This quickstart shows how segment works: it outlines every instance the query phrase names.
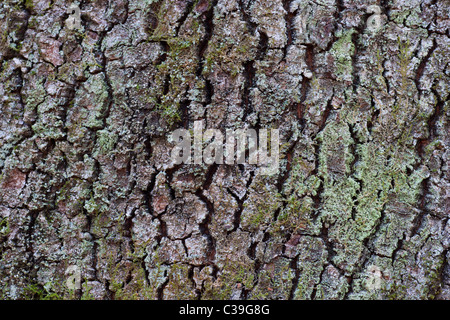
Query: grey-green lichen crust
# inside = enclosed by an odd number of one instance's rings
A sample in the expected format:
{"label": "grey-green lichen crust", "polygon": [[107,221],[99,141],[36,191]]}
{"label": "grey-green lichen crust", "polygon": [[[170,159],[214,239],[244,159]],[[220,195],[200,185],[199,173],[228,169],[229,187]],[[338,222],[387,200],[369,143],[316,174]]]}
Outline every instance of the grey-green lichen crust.
{"label": "grey-green lichen crust", "polygon": [[[5,299],[450,299],[450,212],[449,7],[447,1],[374,1],[220,0],[72,1],[81,8],[81,29],[71,30],[65,22],[71,1],[53,0],[8,0],[0,2],[0,197],[0,298]],[[173,145],[167,138],[175,128],[192,129],[198,119],[211,129],[278,128],[282,137],[280,174],[265,177],[255,165],[173,165],[170,155]],[[68,267],[75,266],[81,271],[81,287],[75,290],[67,288]],[[380,29],[368,28],[368,5],[380,5]]]}

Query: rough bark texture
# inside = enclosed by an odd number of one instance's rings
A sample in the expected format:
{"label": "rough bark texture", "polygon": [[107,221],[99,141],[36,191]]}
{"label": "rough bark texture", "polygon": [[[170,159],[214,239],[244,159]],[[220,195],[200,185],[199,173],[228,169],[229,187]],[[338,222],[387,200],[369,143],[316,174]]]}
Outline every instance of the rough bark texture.
{"label": "rough bark texture", "polygon": [[[450,157],[449,88],[449,0],[383,0],[379,1],[315,0],[126,0],[74,1],[82,10],[81,30],[70,30],[66,25],[68,0],[1,0],[0,9],[0,295],[5,299],[37,298],[162,299],[450,299],[449,161]],[[279,128],[282,140],[281,172],[275,176],[262,176],[257,165],[172,165],[168,135],[177,128],[192,128],[195,120],[205,119],[207,128]],[[82,290],[68,290],[66,269],[73,264],[81,268]],[[381,7],[381,28],[374,32],[367,23],[373,13],[366,13],[369,4]]]}

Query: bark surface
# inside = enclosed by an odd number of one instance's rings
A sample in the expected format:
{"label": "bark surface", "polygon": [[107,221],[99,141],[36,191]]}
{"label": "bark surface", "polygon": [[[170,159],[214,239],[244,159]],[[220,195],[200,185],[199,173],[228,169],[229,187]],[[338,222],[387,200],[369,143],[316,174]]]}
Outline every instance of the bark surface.
{"label": "bark surface", "polygon": [[[315,0],[127,0],[73,1],[81,10],[81,28],[72,30],[67,26],[69,0],[7,0],[0,3],[0,296],[4,299],[450,299],[450,199],[449,162],[450,158],[449,87],[450,8],[448,0],[383,0],[379,1]],[[264,176],[257,165],[173,165],[168,135],[177,128],[192,129],[196,120],[203,120],[207,129],[279,128],[282,141],[280,171],[276,176]],[[68,270],[80,270],[81,288],[67,288]],[[368,8],[377,4],[381,12]]]}

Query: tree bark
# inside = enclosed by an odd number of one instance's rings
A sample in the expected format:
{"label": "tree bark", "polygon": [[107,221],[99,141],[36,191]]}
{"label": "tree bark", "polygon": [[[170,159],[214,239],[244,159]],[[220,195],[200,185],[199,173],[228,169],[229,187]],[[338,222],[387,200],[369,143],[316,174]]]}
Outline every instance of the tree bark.
{"label": "tree bark", "polygon": [[[373,1],[221,0],[74,1],[81,10],[81,28],[72,28],[66,22],[71,16],[69,0],[8,0],[0,2],[0,259],[0,295],[5,299],[362,299],[450,299],[450,289],[449,72],[449,8],[447,0],[406,1],[400,0]],[[168,138],[175,129],[193,129],[194,122],[203,120],[206,129],[279,129],[282,144],[279,174],[265,177],[258,165],[175,165],[171,159],[173,144]],[[69,277],[79,276],[80,284],[68,282]]]}

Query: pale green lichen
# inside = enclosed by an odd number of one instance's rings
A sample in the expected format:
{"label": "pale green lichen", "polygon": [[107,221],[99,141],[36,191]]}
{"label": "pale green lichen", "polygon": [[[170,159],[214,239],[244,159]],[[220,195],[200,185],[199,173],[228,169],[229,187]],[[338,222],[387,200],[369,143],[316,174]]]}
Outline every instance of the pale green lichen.
{"label": "pale green lichen", "polygon": [[329,53],[334,57],[335,61],[335,74],[338,80],[348,81],[352,81],[352,70],[353,72],[352,57],[355,52],[355,45],[353,44],[352,37],[356,31],[354,29],[350,29],[345,31],[333,45]]}
{"label": "pale green lichen", "polygon": [[97,131],[97,143],[98,149],[101,154],[106,154],[114,149],[115,144],[117,143],[118,139],[117,135],[107,130],[101,130]]}

